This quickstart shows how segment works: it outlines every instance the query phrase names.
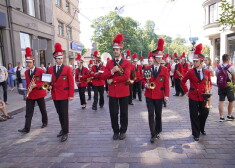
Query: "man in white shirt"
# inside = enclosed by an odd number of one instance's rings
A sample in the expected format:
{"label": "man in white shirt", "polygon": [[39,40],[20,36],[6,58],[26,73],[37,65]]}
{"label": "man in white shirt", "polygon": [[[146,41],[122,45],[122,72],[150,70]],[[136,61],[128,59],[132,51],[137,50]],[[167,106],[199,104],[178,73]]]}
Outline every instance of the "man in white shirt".
{"label": "man in white shirt", "polygon": [[3,90],[3,95],[5,104],[8,104],[7,99],[7,85],[8,73],[7,69],[3,66],[0,66],[0,86],[2,86]]}

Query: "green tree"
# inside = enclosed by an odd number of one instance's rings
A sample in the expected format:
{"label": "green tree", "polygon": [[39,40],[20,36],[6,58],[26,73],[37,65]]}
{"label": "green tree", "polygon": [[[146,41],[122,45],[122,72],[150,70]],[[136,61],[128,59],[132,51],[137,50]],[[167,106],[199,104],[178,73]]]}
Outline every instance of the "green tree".
{"label": "green tree", "polygon": [[87,51],[87,50],[83,44],[81,44],[82,46],[82,51],[81,55],[84,55]]}
{"label": "green tree", "polygon": [[208,45],[204,45],[204,49],[203,54],[206,55],[210,56],[210,47]]}
{"label": "green tree", "polygon": [[235,25],[235,9],[233,5],[231,4],[226,0],[221,0],[221,5],[219,6],[221,9],[221,13],[219,19],[217,20],[222,26],[222,30],[226,30],[224,29],[228,27],[231,28]]}

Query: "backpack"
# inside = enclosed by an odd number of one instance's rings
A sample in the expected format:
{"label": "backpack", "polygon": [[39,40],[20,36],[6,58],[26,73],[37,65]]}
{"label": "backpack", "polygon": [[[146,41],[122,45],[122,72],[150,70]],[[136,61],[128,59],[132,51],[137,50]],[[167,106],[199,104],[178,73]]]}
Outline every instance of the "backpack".
{"label": "backpack", "polygon": [[225,66],[227,67],[222,68],[221,65],[218,65],[217,68],[219,69],[219,73],[217,75],[217,84],[218,88],[227,88],[228,86],[227,87],[227,82],[231,82],[227,73],[228,69],[232,66],[230,65]]}

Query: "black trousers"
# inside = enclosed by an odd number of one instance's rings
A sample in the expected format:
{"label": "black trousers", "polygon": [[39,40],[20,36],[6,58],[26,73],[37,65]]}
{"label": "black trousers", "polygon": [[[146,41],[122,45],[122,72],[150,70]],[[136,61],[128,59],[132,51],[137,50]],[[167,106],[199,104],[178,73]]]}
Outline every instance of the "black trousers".
{"label": "black trousers", "polygon": [[106,79],[105,84],[105,91],[108,92],[108,84]]}
{"label": "black trousers", "polygon": [[175,88],[176,94],[177,95],[181,94],[179,93],[183,94],[184,93],[181,86],[181,80],[180,79],[176,79],[174,80],[175,84]]}
{"label": "black trousers", "polygon": [[139,82],[134,82],[133,87],[133,98],[136,98],[136,92],[138,92],[138,96],[139,100],[142,100],[142,88],[141,90],[142,81],[137,81]]}
{"label": "black trousers", "polygon": [[4,102],[7,102],[7,81],[3,81],[5,82],[0,82],[0,86],[2,86],[3,90],[3,94]]}
{"label": "black trousers", "polygon": [[54,104],[56,109],[59,116],[59,120],[61,125],[61,129],[63,133],[63,134],[67,134],[69,131],[69,126],[68,105],[69,105],[68,103],[68,99],[64,100],[54,100]]}
{"label": "black trousers", "polygon": [[86,104],[86,100],[85,95],[86,87],[78,87],[80,99],[81,106],[82,105]]}
{"label": "black trousers", "polygon": [[[109,95],[109,107],[111,122],[112,128],[114,133],[126,133],[128,124],[128,102],[129,96],[117,98],[115,97],[110,97]],[[119,108],[120,110],[120,123],[121,127],[119,127],[119,118],[118,120],[119,112]]]}
{"label": "black trousers", "polygon": [[92,83],[88,83],[87,89],[88,93],[88,98],[91,99],[91,93],[92,87]]}
{"label": "black trousers", "polygon": [[38,105],[41,112],[42,118],[42,123],[43,123],[47,124],[48,122],[47,112],[46,109],[45,102],[44,98],[39,98],[41,99],[26,99],[26,109],[25,122],[25,126],[24,128],[29,131],[30,131],[32,118],[33,116],[35,104],[36,101]]}
{"label": "black trousers", "polygon": [[104,104],[104,86],[93,86],[94,94],[94,98],[93,107],[97,107],[98,101],[98,93],[99,95],[99,106],[103,106]]}
{"label": "black trousers", "polygon": [[174,87],[175,85],[174,79],[173,76],[170,76],[171,82],[171,86]]}
{"label": "black trousers", "polygon": [[130,84],[129,87],[130,96],[129,97],[129,104],[133,103],[132,102],[133,96],[133,84]]}
{"label": "black trousers", "polygon": [[150,128],[151,136],[154,137],[155,135],[160,133],[161,131],[162,133],[162,104],[163,100],[161,99],[153,99],[146,97],[146,101],[148,112],[149,128]]}
{"label": "black trousers", "polygon": [[199,137],[200,135],[200,131],[203,132],[204,132],[206,120],[208,116],[209,112],[209,109],[204,107],[203,104],[205,102],[201,101],[197,101],[190,99],[189,100],[189,108],[190,116],[192,131],[192,135],[196,137]]}

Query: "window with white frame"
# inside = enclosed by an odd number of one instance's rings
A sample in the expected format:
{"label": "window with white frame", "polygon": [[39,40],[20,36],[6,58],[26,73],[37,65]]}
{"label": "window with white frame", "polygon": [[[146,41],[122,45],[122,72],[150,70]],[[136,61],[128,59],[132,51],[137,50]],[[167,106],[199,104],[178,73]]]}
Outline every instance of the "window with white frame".
{"label": "window with white frame", "polygon": [[209,5],[209,23],[212,23],[217,22],[218,16],[218,7],[217,3],[213,3],[215,4]]}
{"label": "window with white frame", "polygon": [[56,0],[56,5],[61,7],[62,6],[61,1],[62,0]]}
{"label": "window with white frame", "polygon": [[64,24],[62,22],[58,21],[58,33],[60,36],[64,36]]}
{"label": "window with white frame", "polygon": [[70,14],[71,12],[70,6],[70,2],[68,1],[66,1],[66,12]]}
{"label": "window with white frame", "polygon": [[67,27],[68,39],[71,40],[72,40],[72,28],[71,27]]}

